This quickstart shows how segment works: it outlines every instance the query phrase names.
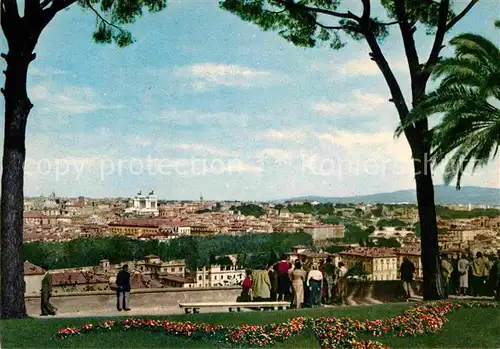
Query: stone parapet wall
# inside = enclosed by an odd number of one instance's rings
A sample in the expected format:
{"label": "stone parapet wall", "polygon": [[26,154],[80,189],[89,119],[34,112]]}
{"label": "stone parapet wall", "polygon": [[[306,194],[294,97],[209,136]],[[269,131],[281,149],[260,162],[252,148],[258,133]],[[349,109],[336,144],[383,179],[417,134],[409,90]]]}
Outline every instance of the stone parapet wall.
{"label": "stone parapet wall", "polygon": [[[203,288],[177,288],[143,289],[132,290],[130,297],[130,305],[132,309],[151,314],[166,314],[183,313],[178,306],[179,303],[188,302],[234,302],[241,293],[241,287],[235,287]],[[59,314],[71,314],[76,317],[80,314],[93,314],[97,316],[116,312],[116,293],[112,291],[91,291],[85,292],[57,293],[51,299],[52,304],[57,308]],[[348,291],[355,301],[361,301],[370,298],[383,302],[390,302],[401,301],[404,293],[401,281],[376,281],[374,282],[349,282]],[[35,315],[40,313],[40,296],[25,296],[28,315]],[[415,280],[413,287],[415,295],[421,295],[421,282]]]}
{"label": "stone parapet wall", "polygon": [[[153,311],[160,309],[179,309],[178,304],[184,302],[212,302],[235,301],[237,297],[241,294],[241,287],[221,287],[217,288],[198,288],[194,289],[184,288],[140,289],[136,290],[132,290],[130,297],[130,305],[134,310],[139,309],[150,309]],[[111,291],[100,291],[96,292],[82,292],[60,293],[54,295],[51,299],[51,303],[58,309],[58,313],[73,313],[75,314],[93,311],[100,313],[112,312],[116,311],[116,293]],[[25,300],[28,315],[40,314],[40,296],[26,296]]]}

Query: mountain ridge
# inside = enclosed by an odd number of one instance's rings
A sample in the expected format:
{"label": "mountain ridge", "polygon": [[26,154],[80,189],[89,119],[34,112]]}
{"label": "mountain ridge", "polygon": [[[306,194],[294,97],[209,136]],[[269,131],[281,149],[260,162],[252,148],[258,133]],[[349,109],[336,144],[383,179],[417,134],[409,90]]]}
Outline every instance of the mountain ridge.
{"label": "mountain ridge", "polygon": [[[475,205],[481,204],[486,205],[500,205],[500,189],[475,186],[466,186],[457,191],[454,186],[438,185],[434,186],[436,204],[445,204],[449,205],[453,204],[466,205],[470,204]],[[364,203],[368,204],[381,203],[417,203],[415,189],[406,189],[391,192],[379,193],[346,197],[331,197],[310,195],[281,200],[279,201],[315,201],[323,203],[337,203],[341,204],[352,203]]]}

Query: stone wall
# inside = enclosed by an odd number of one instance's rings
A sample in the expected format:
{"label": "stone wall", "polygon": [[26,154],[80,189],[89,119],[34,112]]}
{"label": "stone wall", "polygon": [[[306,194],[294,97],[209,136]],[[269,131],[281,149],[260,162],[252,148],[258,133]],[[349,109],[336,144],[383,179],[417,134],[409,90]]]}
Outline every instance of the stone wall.
{"label": "stone wall", "polygon": [[[130,305],[133,310],[142,310],[147,309],[154,313],[163,309],[169,308],[169,313],[177,309],[180,310],[177,303],[188,302],[212,302],[235,301],[237,297],[241,294],[241,287],[221,287],[217,288],[199,288],[195,289],[177,288],[147,289],[132,290],[130,297]],[[116,293],[111,291],[105,291],[101,292],[82,292],[62,293],[54,294],[50,302],[58,309],[58,313],[63,314],[73,313],[78,317],[78,313],[82,313],[91,311],[96,314],[116,311]],[[40,313],[40,296],[26,296],[25,299],[28,315],[35,315]]]}
{"label": "stone wall", "polygon": [[[363,300],[367,298],[371,298],[383,302],[396,302],[404,299],[404,291],[402,282],[399,280],[392,280],[388,281],[362,282],[350,282],[348,285],[348,291],[352,296],[354,300]],[[412,283],[413,296],[422,296],[422,281],[417,280]]]}
{"label": "stone wall", "polygon": [[[242,291],[240,286],[234,287],[204,288],[178,288],[144,289],[132,290],[130,298],[130,305],[133,310],[151,314],[168,314],[183,313],[178,306],[179,303],[188,302],[226,302],[235,301]],[[112,291],[76,292],[54,294],[51,300],[52,304],[57,308],[59,314],[71,314],[77,317],[79,312],[87,317],[89,312],[96,316],[116,312],[116,294]],[[354,283],[350,282],[348,286],[348,292],[355,301],[365,303],[366,298],[371,298],[383,302],[390,302],[401,301],[404,295],[401,281],[375,281],[377,282]],[[29,315],[35,315],[40,313],[40,296],[25,296],[27,311]],[[421,295],[421,282],[415,281],[413,287],[415,295]]]}

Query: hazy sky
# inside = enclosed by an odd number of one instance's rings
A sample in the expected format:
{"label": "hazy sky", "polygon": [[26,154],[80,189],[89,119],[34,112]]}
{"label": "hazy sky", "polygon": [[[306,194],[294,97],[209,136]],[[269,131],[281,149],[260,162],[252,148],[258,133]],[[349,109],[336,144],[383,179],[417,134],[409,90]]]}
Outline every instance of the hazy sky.
{"label": "hazy sky", "polygon": [[[129,27],[137,42],[128,48],[94,44],[92,37],[96,17],[75,6],[57,16],[41,36],[36,50],[37,58],[31,65],[28,82],[29,95],[34,105],[28,123],[25,195],[48,194],[53,189],[61,196],[132,196],[139,190],[155,190],[160,197],[171,199],[195,199],[202,193],[206,199],[248,199],[262,200],[304,195],[345,196],[414,188],[410,151],[405,139],[394,140],[393,132],[397,124],[397,116],[384,81],[376,66],[369,58],[365,42],[350,42],[339,52],[326,48],[304,49],[295,47],[272,32],[263,32],[257,27],[219,9],[217,1],[202,1],[170,1],[167,9],[157,14],[145,16]],[[498,42],[498,32],[493,29],[494,20],[500,18],[496,1],[480,1],[469,16],[464,19],[447,38],[464,31],[481,33]],[[395,28],[382,46],[407,93],[408,76],[398,32]],[[464,179],[464,185],[499,187],[498,161]],[[432,42],[422,31],[417,36],[421,59],[427,57]],[[439,169],[434,177],[436,184],[443,183]],[[3,53],[8,49],[2,36],[1,44]],[[465,1],[457,1],[457,7],[464,7]]]}

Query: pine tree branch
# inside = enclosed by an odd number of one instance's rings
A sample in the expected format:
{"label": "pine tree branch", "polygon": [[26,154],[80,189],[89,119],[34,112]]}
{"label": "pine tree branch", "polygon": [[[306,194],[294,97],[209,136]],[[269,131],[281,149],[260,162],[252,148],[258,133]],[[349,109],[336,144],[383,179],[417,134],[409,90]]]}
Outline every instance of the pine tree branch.
{"label": "pine tree branch", "polygon": [[315,24],[324,29],[331,30],[336,30],[349,29],[345,26],[327,26],[322,24],[317,21],[315,21]]}
{"label": "pine tree branch", "polygon": [[89,0],[85,0],[87,5],[96,16],[106,25],[108,25],[122,32],[125,30],[116,25],[110,22],[101,15],[92,5]]}
{"label": "pine tree branch", "polygon": [[413,35],[413,28],[411,27],[407,17],[407,10],[404,1],[398,0],[394,0],[394,4],[396,11],[397,16],[405,50],[405,54],[407,59],[409,69],[411,77],[415,77],[417,73],[417,69],[419,68],[419,59]]}
{"label": "pine tree branch", "polygon": [[286,7],[293,7],[312,12],[324,14],[340,18],[358,20],[359,22],[360,18],[349,11],[346,13],[333,11],[331,10],[323,9],[314,7],[310,7],[299,3],[296,3],[292,0],[286,0],[282,1],[279,1]]}
{"label": "pine tree branch", "polygon": [[380,25],[389,26],[394,25],[399,23],[399,21],[385,22],[380,22],[376,21],[376,23]]}
{"label": "pine tree branch", "polygon": [[41,9],[40,6],[39,0],[25,0],[24,3],[24,11],[25,17],[29,17],[28,18],[36,16],[37,14],[40,10]]}
{"label": "pine tree branch", "polygon": [[471,0],[471,2],[456,16],[452,19],[450,21],[446,26],[446,31],[448,31],[458,22],[470,11],[479,0]]}
{"label": "pine tree branch", "polygon": [[[408,107],[400,86],[375,36],[370,27],[370,19],[371,13],[370,4],[370,0],[362,0],[364,6],[363,11],[363,17],[361,22],[363,34],[371,50],[370,57],[378,66],[389,88],[391,95],[390,102],[394,103],[402,122],[408,117],[409,113]],[[404,129],[404,132],[410,143],[413,138],[414,130],[413,126]]]}
{"label": "pine tree branch", "polygon": [[17,2],[17,0],[3,0],[1,3],[1,13],[7,15],[8,13],[8,17],[19,19],[20,17]]}
{"label": "pine tree branch", "polygon": [[371,9],[371,5],[370,0],[361,0],[363,5],[363,11],[362,16],[361,18],[366,21],[368,21],[370,17]]}
{"label": "pine tree branch", "polygon": [[2,0],[0,4],[0,23],[4,34],[7,41],[12,40],[18,30],[19,32],[19,27],[21,20],[19,13],[18,7],[17,0]]}
{"label": "pine tree branch", "polygon": [[446,31],[447,25],[446,23],[449,10],[449,0],[442,0],[440,4],[439,12],[439,16],[436,34],[435,35],[435,39],[429,57],[425,66],[425,70],[426,78],[430,77],[430,70],[438,61],[440,52],[443,47],[443,42]]}
{"label": "pine tree branch", "polygon": [[43,9],[50,4],[53,0],[43,0],[40,4],[40,8]]}

